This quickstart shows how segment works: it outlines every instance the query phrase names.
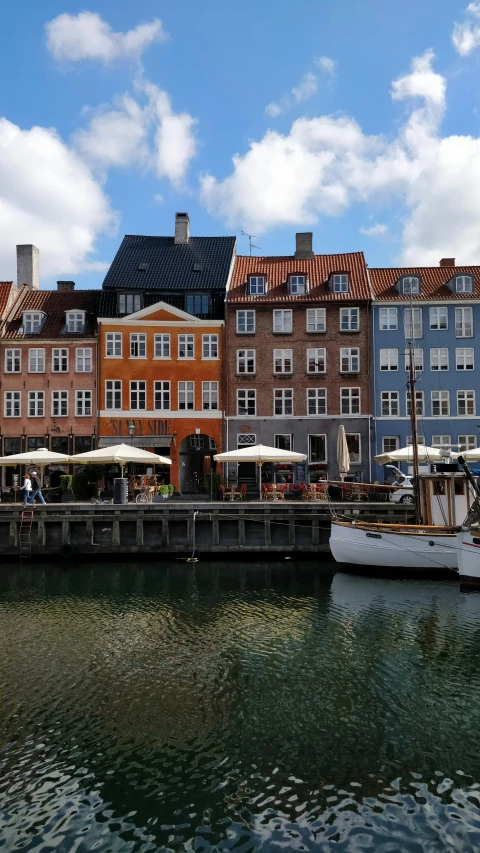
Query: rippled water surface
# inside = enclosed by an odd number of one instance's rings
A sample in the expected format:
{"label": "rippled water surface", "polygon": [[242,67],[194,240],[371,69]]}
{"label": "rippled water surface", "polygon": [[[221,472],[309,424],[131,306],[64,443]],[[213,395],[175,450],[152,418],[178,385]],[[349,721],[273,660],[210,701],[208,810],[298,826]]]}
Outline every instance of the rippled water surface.
{"label": "rippled water surface", "polygon": [[463,593],[455,583],[391,580],[349,576],[310,564],[230,564],[201,562],[192,568],[177,560],[167,566],[123,564],[25,568],[1,566],[0,578],[0,851],[119,851],[334,851],[479,851],[480,844],[480,595]]}

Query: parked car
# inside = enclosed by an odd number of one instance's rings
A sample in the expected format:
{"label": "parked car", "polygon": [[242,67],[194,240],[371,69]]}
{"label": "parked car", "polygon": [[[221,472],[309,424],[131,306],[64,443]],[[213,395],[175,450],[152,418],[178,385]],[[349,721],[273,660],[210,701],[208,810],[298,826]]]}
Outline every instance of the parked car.
{"label": "parked car", "polygon": [[388,465],[387,467],[394,471],[396,478],[391,485],[397,487],[394,491],[391,492],[389,498],[392,502],[410,505],[414,505],[414,499],[413,486],[411,477],[403,474],[400,470],[393,466]]}

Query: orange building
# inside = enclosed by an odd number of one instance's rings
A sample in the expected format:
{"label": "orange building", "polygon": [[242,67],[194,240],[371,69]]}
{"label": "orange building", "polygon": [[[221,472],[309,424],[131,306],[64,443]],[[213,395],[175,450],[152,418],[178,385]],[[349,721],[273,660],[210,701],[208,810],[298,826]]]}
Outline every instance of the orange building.
{"label": "orange building", "polygon": [[200,318],[160,301],[143,309],[122,317],[99,318],[99,420],[98,424],[99,446],[123,442],[150,449],[172,459],[172,464],[165,473],[180,492],[193,493],[203,486],[203,476],[210,470],[214,453],[221,452],[222,424],[221,369],[224,321]]}

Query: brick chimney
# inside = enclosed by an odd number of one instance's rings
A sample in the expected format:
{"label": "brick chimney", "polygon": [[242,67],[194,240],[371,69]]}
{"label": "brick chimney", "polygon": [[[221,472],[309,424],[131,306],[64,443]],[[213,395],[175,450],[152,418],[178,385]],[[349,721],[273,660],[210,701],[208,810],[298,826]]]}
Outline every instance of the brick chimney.
{"label": "brick chimney", "polygon": [[442,258],[439,263],[440,267],[455,267],[455,258]]}
{"label": "brick chimney", "polygon": [[188,213],[176,213],[175,222],[175,229],[174,244],[188,244],[190,235],[190,222]]}
{"label": "brick chimney", "polygon": [[296,244],[295,259],[305,259],[312,258],[314,255],[312,247],[313,236],[313,232],[306,232],[302,233],[296,233]]}
{"label": "brick chimney", "polygon": [[39,289],[39,251],[37,247],[31,244],[16,245],[17,265],[17,286],[27,285],[30,289]]}
{"label": "brick chimney", "polygon": [[75,287],[75,282],[73,281],[57,281],[57,291],[60,292],[69,292],[74,291]]}

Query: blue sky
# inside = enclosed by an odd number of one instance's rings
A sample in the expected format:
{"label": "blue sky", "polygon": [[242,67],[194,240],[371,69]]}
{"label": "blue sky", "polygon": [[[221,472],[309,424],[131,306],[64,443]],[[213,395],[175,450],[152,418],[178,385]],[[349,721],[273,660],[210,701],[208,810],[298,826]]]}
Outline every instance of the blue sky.
{"label": "blue sky", "polygon": [[81,287],[98,287],[124,233],[172,234],[175,210],[189,211],[193,235],[237,234],[239,254],[249,250],[242,228],[261,237],[256,241],[264,254],[292,254],[295,230],[313,230],[316,252],[364,251],[370,266],[435,263],[443,256],[456,255],[458,262],[480,262],[480,112],[479,105],[480,5],[436,0],[364,1],[338,0],[266,0],[234,4],[218,0],[185,4],[154,1],[101,0],[93,5],[49,1],[19,0],[2,8],[2,31],[11,35],[1,47],[0,70],[4,84],[0,92],[0,180],[0,279],[15,277],[15,242],[36,242],[41,252],[42,286],[52,286],[57,278],[73,277]]}

